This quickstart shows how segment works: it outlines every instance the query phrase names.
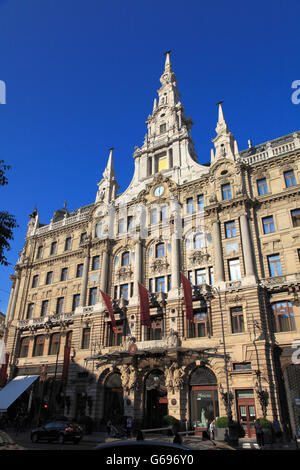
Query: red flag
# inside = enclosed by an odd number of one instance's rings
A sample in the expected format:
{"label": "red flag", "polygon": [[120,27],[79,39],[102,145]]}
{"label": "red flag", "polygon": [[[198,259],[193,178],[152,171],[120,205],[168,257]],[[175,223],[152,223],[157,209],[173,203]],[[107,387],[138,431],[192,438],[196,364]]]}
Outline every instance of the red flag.
{"label": "red flag", "polygon": [[110,317],[112,323],[113,331],[117,330],[116,329],[116,323],[112,305],[111,298],[106,294],[102,291],[100,290],[102,296]]}
{"label": "red flag", "polygon": [[181,272],[182,283],[183,285],[184,299],[186,311],[186,318],[192,322],[193,322],[193,312],[192,291],[192,287],[190,282]]}
{"label": "red flag", "polygon": [[67,381],[68,374],[68,370],[70,358],[70,353],[71,349],[69,346],[65,345],[64,350],[64,358],[62,375],[62,379],[63,383],[66,383]]}
{"label": "red flag", "polygon": [[141,321],[141,325],[145,325],[149,328],[151,327],[150,318],[149,294],[147,290],[142,284],[138,283],[139,292],[140,300],[140,307]]}

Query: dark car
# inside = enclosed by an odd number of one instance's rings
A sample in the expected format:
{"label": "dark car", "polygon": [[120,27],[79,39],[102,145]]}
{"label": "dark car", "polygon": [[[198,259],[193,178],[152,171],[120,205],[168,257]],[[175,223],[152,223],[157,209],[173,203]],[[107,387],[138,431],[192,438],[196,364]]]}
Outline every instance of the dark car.
{"label": "dark car", "polygon": [[31,431],[31,438],[32,442],[37,442],[41,440],[53,441],[57,441],[62,444],[65,442],[71,441],[75,444],[78,444],[81,440],[83,436],[83,429],[77,424],[72,422],[66,421],[54,421],[46,424]]}

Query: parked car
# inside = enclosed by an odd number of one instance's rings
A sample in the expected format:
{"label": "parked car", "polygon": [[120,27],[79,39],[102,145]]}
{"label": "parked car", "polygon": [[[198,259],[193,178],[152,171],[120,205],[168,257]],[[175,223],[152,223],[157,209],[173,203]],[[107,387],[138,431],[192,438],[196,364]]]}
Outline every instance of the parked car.
{"label": "parked car", "polygon": [[83,429],[77,424],[72,422],[66,421],[53,421],[46,424],[31,431],[31,442],[37,442],[41,440],[53,441],[57,441],[63,444],[64,442],[73,441],[74,444],[78,444],[81,440],[83,436]]}

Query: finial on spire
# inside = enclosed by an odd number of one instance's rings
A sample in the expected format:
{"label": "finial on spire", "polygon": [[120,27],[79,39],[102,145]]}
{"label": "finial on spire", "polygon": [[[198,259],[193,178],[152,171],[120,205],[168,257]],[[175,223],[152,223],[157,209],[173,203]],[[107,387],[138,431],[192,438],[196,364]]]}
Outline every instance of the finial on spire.
{"label": "finial on spire", "polygon": [[170,50],[168,51],[167,51],[163,54],[166,56],[165,67],[165,71],[169,71],[169,72],[171,71],[171,67],[170,54],[172,51]]}

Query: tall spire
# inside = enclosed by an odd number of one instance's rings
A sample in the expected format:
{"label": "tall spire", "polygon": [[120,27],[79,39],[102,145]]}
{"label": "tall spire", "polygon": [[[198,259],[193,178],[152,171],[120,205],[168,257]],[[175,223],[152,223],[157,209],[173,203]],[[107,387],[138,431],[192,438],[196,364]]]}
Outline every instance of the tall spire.
{"label": "tall spire", "polygon": [[234,137],[230,131],[226,122],[224,116],[222,105],[223,101],[219,101],[217,104],[218,108],[218,120],[216,129],[217,136],[211,141],[214,143],[215,151],[211,153],[211,162],[213,163],[217,160],[223,158],[228,158],[234,160],[238,159],[238,148],[237,143]]}
{"label": "tall spire", "polygon": [[172,67],[170,58],[170,54],[172,51],[170,50],[166,52],[165,53],[166,58],[165,63],[165,67],[164,72],[167,73],[171,73],[172,71]]}
{"label": "tall spire", "polygon": [[117,191],[119,187],[116,180],[116,175],[113,164],[113,152],[114,148],[110,148],[108,160],[106,167],[103,173],[103,178],[98,184],[98,189],[96,197],[96,202],[104,202],[108,203],[115,199]]}

